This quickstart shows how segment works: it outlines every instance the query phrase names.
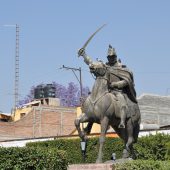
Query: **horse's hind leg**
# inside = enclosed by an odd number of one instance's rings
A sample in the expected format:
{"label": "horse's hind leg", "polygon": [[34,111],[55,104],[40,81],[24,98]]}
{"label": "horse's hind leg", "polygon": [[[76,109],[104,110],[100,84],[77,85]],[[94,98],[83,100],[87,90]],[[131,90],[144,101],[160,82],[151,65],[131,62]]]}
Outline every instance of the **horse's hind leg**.
{"label": "horse's hind leg", "polygon": [[127,125],[127,130],[126,128],[127,132],[127,142],[125,143],[125,147],[123,153],[123,158],[127,158],[130,157],[130,153],[133,159],[134,157],[135,159],[135,155],[133,147],[134,139],[133,134],[134,136],[134,131],[133,127],[134,129],[132,122],[131,117],[129,120],[128,118]]}
{"label": "horse's hind leg", "polygon": [[82,114],[77,118],[76,118],[74,123],[75,123],[76,128],[80,137],[83,141],[86,140],[86,136],[83,129],[83,132],[80,127],[80,123],[88,122],[89,119],[85,113],[84,113]]}
{"label": "horse's hind leg", "polygon": [[137,125],[133,127],[133,138],[134,140],[132,144],[130,145],[129,146],[130,151],[131,153],[131,157],[132,159],[136,159],[137,158],[136,155],[135,151],[133,147],[133,143],[136,143],[137,141],[140,128],[140,126],[138,123]]}
{"label": "horse's hind leg", "polygon": [[122,158],[126,158],[129,157],[129,149],[127,149],[126,145],[128,140],[128,136],[126,128],[125,129],[123,128],[118,128],[118,126],[112,125],[112,127],[118,135],[124,142],[125,146],[123,152]]}
{"label": "horse's hind leg", "polygon": [[102,163],[103,152],[102,152],[104,141],[105,143],[105,138],[108,126],[109,119],[107,118],[109,117],[104,117],[102,121],[101,122],[101,132],[99,140],[100,145],[99,148],[98,157],[96,161],[96,163]]}

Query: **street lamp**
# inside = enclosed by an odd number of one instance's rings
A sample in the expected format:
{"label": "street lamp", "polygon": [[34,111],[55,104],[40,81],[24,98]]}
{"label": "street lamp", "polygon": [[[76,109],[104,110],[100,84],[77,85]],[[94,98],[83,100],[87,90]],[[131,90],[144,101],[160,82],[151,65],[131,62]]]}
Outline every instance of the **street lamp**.
{"label": "street lamp", "polygon": [[85,162],[86,151],[87,141],[88,140],[81,140],[80,145],[81,143],[81,148],[83,160]]}
{"label": "street lamp", "polygon": [[112,153],[112,155],[111,160],[115,161],[116,159],[116,153]]}

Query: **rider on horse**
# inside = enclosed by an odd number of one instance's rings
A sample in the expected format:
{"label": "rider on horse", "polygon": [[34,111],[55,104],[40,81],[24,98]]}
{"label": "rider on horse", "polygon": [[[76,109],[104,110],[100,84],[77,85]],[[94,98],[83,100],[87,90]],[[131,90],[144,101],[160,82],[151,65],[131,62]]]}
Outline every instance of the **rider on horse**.
{"label": "rider on horse", "polygon": [[[108,61],[106,64],[107,69],[108,69],[110,74],[109,79],[109,85],[108,87],[110,92],[115,95],[116,99],[119,104],[120,110],[119,108],[119,113],[121,121],[120,120],[119,128],[125,128],[125,121],[127,116],[128,110],[128,103],[130,103],[126,100],[130,99],[133,103],[137,103],[136,97],[136,93],[134,88],[134,84],[133,75],[131,71],[124,65],[122,65],[120,61],[117,60],[117,55],[114,48],[113,49],[111,45],[109,45],[108,53],[107,57]],[[88,65],[92,64],[93,62],[89,56],[85,53],[85,49],[80,49],[78,53],[79,56],[83,56],[84,60],[84,62]]]}

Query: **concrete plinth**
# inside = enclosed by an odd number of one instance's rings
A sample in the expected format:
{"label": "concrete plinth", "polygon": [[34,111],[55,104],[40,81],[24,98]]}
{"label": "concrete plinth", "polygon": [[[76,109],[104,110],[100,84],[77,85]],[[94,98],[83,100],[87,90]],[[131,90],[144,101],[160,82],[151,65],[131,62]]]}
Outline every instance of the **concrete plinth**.
{"label": "concrete plinth", "polygon": [[77,164],[69,165],[68,170],[112,170],[113,163],[102,163],[98,164]]}
{"label": "concrete plinth", "polygon": [[133,159],[131,158],[123,158],[125,159],[121,158],[123,159],[111,160],[109,160],[104,163],[100,163],[96,164],[98,163],[84,164],[75,164],[69,165],[68,169],[66,170],[111,170],[116,169],[112,166],[116,164],[121,164],[126,162],[133,161]]}

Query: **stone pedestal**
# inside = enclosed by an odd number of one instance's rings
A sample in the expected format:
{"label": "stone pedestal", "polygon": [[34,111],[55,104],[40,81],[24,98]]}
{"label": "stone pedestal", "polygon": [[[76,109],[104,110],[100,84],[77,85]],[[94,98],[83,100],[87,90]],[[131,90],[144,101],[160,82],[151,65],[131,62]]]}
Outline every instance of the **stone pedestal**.
{"label": "stone pedestal", "polygon": [[113,163],[102,163],[98,164],[77,164],[69,165],[68,170],[112,170]]}
{"label": "stone pedestal", "polygon": [[104,163],[99,163],[83,164],[75,164],[69,165],[68,170],[111,170],[115,169],[113,165],[116,164],[121,164],[129,161],[133,161],[132,158],[127,158],[125,159],[121,158],[123,159],[111,160],[107,161]]}

